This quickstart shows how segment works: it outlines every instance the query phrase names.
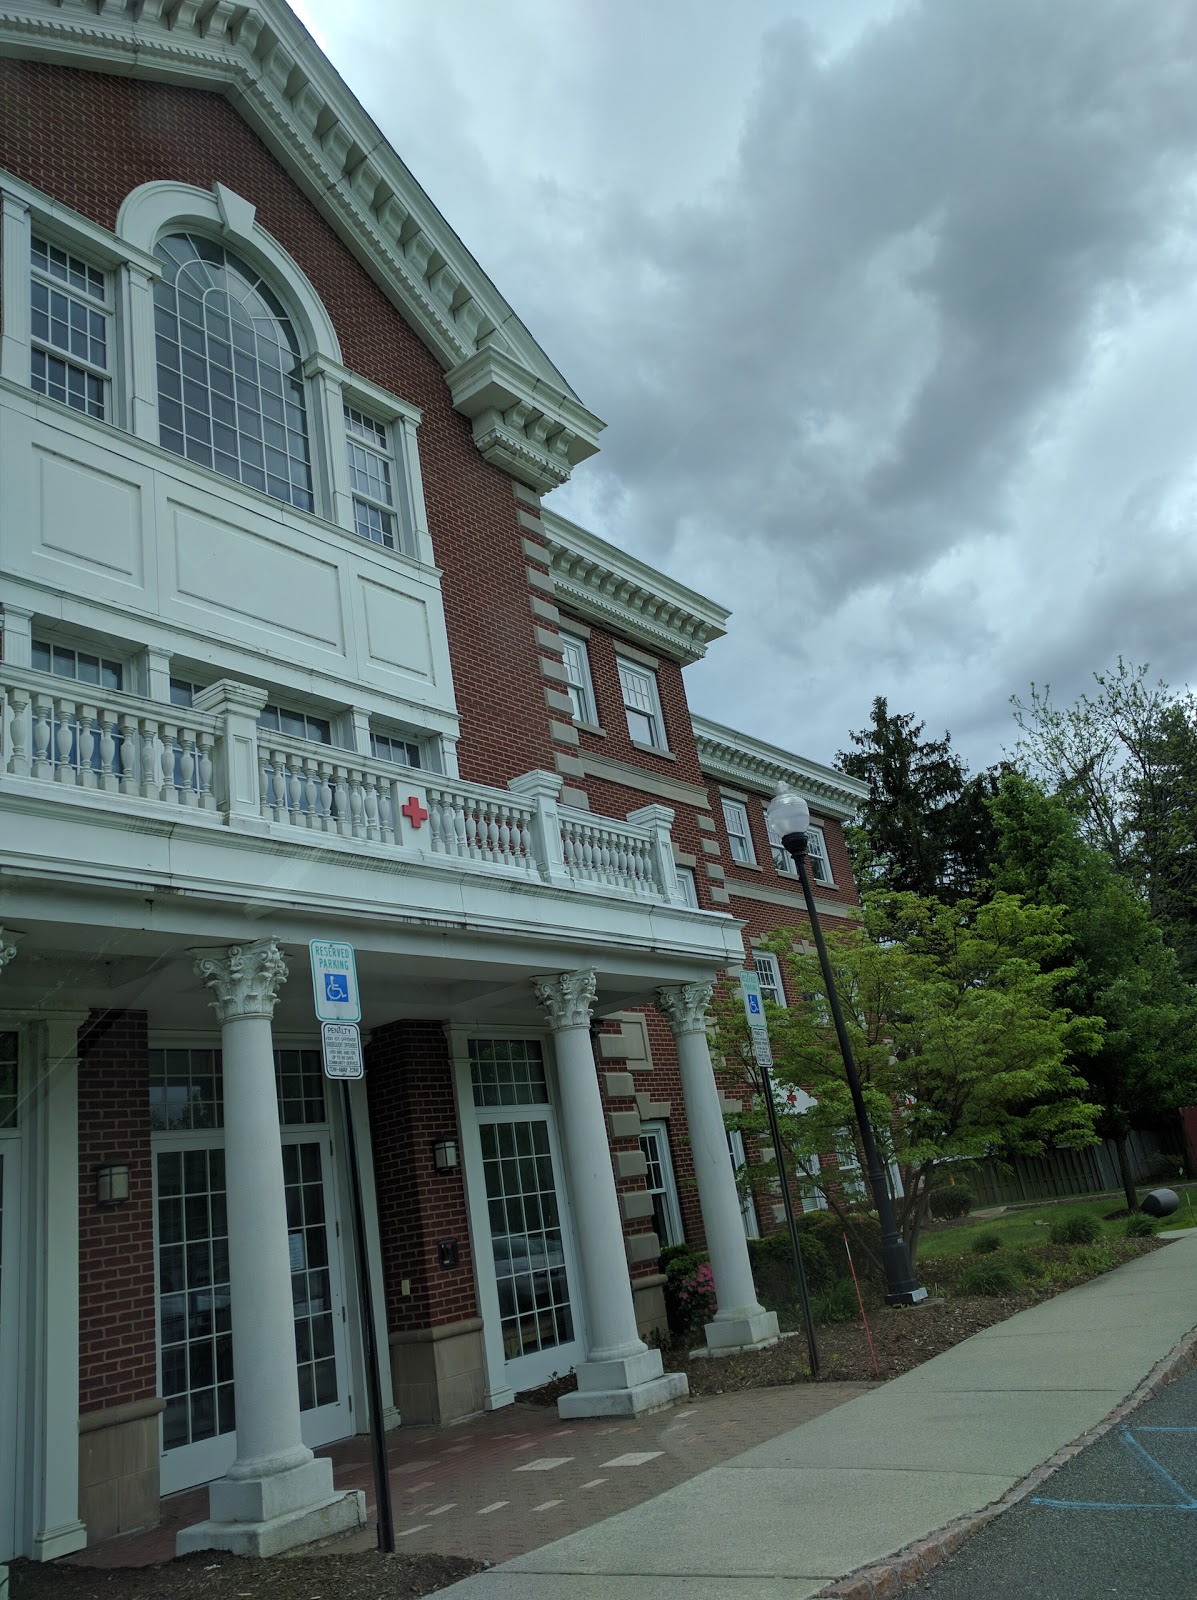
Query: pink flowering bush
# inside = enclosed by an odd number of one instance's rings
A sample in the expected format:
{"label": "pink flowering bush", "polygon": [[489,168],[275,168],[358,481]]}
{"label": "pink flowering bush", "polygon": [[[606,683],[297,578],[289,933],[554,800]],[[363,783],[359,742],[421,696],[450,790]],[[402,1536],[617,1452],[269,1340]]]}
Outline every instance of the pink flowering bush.
{"label": "pink flowering bush", "polygon": [[717,1306],[712,1270],[705,1256],[701,1256],[684,1247],[675,1247],[661,1260],[666,1279],[664,1290],[670,1333],[677,1344],[691,1343],[701,1340],[704,1325],[713,1319]]}

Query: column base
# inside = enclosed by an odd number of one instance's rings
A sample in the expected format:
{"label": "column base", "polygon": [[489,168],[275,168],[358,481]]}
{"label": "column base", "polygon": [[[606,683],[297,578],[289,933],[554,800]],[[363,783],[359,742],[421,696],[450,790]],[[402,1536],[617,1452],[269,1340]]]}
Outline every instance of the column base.
{"label": "column base", "polygon": [[565,1419],[594,1416],[636,1416],[666,1409],[688,1395],[688,1381],[683,1373],[663,1373],[661,1354],[656,1350],[646,1350],[635,1355],[615,1360],[583,1363],[577,1370],[578,1391],[559,1397],[558,1406],[559,1416]]}
{"label": "column base", "polygon": [[704,1328],[707,1344],[704,1354],[727,1355],[748,1350],[765,1348],[777,1343],[780,1335],[776,1313],[759,1309],[753,1313],[717,1318]]}
{"label": "column base", "polygon": [[330,1461],[315,1458],[288,1470],[255,1478],[218,1480],[209,1487],[210,1519],[180,1530],[176,1537],[176,1555],[204,1549],[218,1549],[245,1556],[268,1556],[365,1525],[365,1497],[361,1491],[335,1492]]}

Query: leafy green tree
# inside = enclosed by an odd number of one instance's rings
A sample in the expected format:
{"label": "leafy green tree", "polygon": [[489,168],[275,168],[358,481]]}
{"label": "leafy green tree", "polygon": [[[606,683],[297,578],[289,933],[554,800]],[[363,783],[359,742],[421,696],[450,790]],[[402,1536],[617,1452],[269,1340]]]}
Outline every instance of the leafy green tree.
{"label": "leafy green tree", "polygon": [[[1050,1145],[1092,1143],[1098,1108],[1088,1101],[1084,1080],[1071,1063],[1100,1042],[1100,1025],[1088,1016],[1074,1016],[1058,998],[1073,973],[1063,960],[1067,946],[1059,908],[1024,904],[1018,897],[998,893],[986,905],[964,899],[951,906],[930,898],[904,894],[873,899],[861,930],[828,929],[827,938],[842,1004],[876,1137],[901,1174],[900,1226],[914,1256],[936,1172],[942,1163],[968,1161],[993,1153],[1040,1153]],[[814,1170],[816,1157],[855,1146],[853,1110],[835,1033],[818,998],[824,991],[817,958],[796,947],[793,929],[770,941],[812,1003],[789,1009],[768,1007],[777,1096],[791,1159],[799,1170]],[[719,1017],[726,1054],[742,1061],[742,1035],[730,1006]]]}
{"label": "leafy green tree", "polygon": [[1112,670],[1094,675],[1096,689],[1065,708],[1054,703],[1049,686],[1031,685],[1029,700],[1012,699],[1020,737],[1015,753],[1047,790],[1059,794],[1077,818],[1082,839],[1099,849],[1144,900],[1190,979],[1197,977],[1197,700],[1190,692],[1176,693],[1163,681],[1150,682],[1148,666],[1128,664],[1120,657]]}
{"label": "leafy green tree", "polygon": [[966,765],[951,747],[950,733],[939,739],[924,738],[924,726],[907,713],[891,713],[883,696],[873,701],[869,728],[851,733],[854,749],[836,756],[841,770],[869,784],[869,795],[849,836],[857,880],[866,894],[870,888],[953,900],[975,893],[986,872],[994,840],[987,800],[996,789],[997,773],[990,771],[970,777]]}
{"label": "leafy green tree", "polygon": [[1085,827],[1062,795],[1047,796],[1035,782],[1011,773],[1003,782],[993,808],[999,839],[993,877],[997,888],[1022,894],[1031,901],[1063,908],[1070,949],[1057,958],[1067,963],[1068,976],[1059,993],[1076,1012],[1102,1017],[1105,1025],[1098,1049],[1075,1057],[1075,1068],[1086,1079],[1090,1098],[1101,1108],[1096,1130],[1115,1144],[1128,1207],[1133,1211],[1137,1204],[1126,1139],[1133,1126],[1165,1117],[1197,1099],[1197,994],[1182,978],[1175,953],[1167,947],[1145,901],[1111,859],[1107,849],[1085,837]]}

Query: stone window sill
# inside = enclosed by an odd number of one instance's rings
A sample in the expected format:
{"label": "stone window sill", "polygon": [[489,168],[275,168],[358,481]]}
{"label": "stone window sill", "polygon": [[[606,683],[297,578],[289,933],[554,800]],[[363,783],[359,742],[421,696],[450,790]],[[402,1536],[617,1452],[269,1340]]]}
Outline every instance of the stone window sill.
{"label": "stone window sill", "polygon": [[634,740],[631,740],[632,747],[639,752],[645,753],[670,762],[677,762],[677,756],[666,749]]}
{"label": "stone window sill", "polygon": [[607,738],[607,733],[601,726],[586,721],[582,721],[575,718],[574,725],[578,730],[599,738]]}

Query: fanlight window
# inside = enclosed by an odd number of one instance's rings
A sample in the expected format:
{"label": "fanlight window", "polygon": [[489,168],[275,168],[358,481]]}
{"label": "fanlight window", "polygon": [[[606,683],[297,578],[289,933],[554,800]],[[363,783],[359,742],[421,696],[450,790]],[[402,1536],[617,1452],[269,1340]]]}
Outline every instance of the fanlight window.
{"label": "fanlight window", "polygon": [[305,511],[314,509],[311,457],[299,342],[285,310],[258,273],[219,244],[201,235],[179,234],[162,238],[155,252],[164,270],[154,289],[160,438],[163,447]]}

